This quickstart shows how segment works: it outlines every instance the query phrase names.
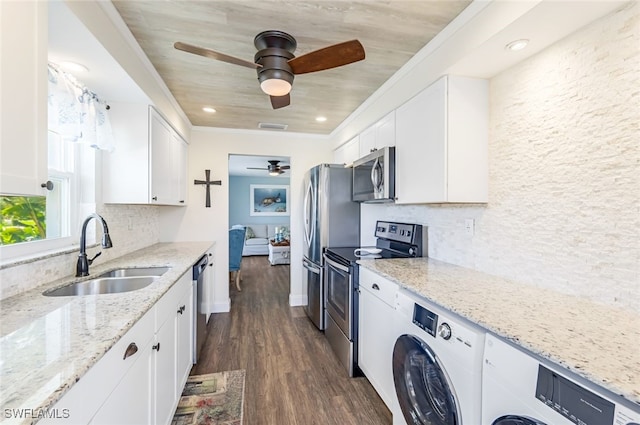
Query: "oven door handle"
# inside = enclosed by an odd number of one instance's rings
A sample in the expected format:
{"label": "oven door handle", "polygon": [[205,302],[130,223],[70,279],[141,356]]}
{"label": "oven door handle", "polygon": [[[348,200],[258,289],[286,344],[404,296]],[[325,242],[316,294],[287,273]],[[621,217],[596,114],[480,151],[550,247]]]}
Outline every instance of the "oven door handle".
{"label": "oven door handle", "polygon": [[350,272],[349,268],[332,260],[325,255],[324,257],[326,262],[332,267],[337,268],[335,269],[341,270],[347,273],[351,273]]}

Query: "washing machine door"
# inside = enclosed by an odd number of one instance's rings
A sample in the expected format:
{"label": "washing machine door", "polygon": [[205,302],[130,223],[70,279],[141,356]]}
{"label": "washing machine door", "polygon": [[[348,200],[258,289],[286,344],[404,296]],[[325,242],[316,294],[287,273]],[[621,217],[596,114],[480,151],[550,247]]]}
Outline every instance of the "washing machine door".
{"label": "washing machine door", "polygon": [[491,425],[546,425],[546,424],[538,420],[529,417],[513,415],[507,415],[499,418],[494,421]]}
{"label": "washing machine door", "polygon": [[461,415],[451,382],[439,360],[427,343],[414,336],[404,334],[396,340],[393,353],[393,374],[396,393],[403,415],[407,423],[411,425],[461,425]]}

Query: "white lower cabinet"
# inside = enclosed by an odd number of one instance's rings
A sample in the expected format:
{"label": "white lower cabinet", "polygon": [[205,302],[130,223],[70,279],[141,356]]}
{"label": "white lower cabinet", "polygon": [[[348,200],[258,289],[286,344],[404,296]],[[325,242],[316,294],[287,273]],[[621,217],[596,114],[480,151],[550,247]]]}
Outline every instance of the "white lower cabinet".
{"label": "white lower cabinet", "polygon": [[393,325],[395,312],[394,307],[398,285],[388,280],[383,278],[369,270],[361,267],[359,279],[360,292],[359,297],[359,316],[358,365],[386,405],[391,408],[395,392],[393,380],[392,361],[393,347],[395,343],[395,338]]}
{"label": "white lower cabinet", "polygon": [[179,303],[177,319],[176,364],[176,383],[179,396],[180,395],[190,371],[193,361],[193,356],[192,351],[193,347],[193,343],[192,339],[193,335],[194,316],[193,305],[193,285],[191,285],[184,295]]}
{"label": "white lower cabinet", "polygon": [[154,374],[155,378],[154,387],[154,423],[159,424],[167,424],[171,420],[176,403],[176,400],[179,395],[176,390],[176,349],[175,320],[167,320],[156,333],[155,346]]}
{"label": "white lower cabinet", "polygon": [[54,407],[60,411],[67,411],[70,415],[65,419],[43,420],[42,424],[90,424],[94,425],[131,424],[166,425],[170,423],[192,365],[191,360],[193,311],[191,271],[182,276],[172,287],[70,390]]}
{"label": "white lower cabinet", "polygon": [[135,363],[98,411],[91,422],[92,425],[111,425],[115,424],[124,425],[152,425],[154,421],[152,414],[152,404],[153,398],[152,387],[154,375],[152,370],[153,356],[151,340],[135,355],[139,357]]}

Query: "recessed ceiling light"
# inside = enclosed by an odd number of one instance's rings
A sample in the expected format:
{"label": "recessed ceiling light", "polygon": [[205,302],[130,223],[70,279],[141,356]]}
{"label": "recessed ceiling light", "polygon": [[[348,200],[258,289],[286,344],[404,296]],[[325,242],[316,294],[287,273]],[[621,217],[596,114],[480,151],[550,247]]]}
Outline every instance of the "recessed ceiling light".
{"label": "recessed ceiling light", "polygon": [[67,61],[65,61],[60,63],[60,66],[64,69],[70,72],[87,72],[90,70],[84,65],[79,63]]}
{"label": "recessed ceiling light", "polygon": [[319,122],[326,122],[327,120],[327,118],[323,116],[318,116],[317,118],[316,116],[316,121]]}
{"label": "recessed ceiling light", "polygon": [[217,111],[212,107],[204,107],[201,109],[205,112],[210,113],[214,113]]}
{"label": "recessed ceiling light", "polygon": [[511,42],[506,45],[505,47],[507,50],[516,51],[523,49],[528,45],[529,41],[528,39],[520,39]]}

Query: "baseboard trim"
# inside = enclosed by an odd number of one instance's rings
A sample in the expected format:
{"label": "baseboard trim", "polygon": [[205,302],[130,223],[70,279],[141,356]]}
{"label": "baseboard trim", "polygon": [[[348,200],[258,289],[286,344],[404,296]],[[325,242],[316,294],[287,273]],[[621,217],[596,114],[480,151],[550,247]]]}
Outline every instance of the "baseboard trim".
{"label": "baseboard trim", "polygon": [[308,304],[307,301],[307,296],[301,294],[297,295],[291,294],[289,296],[289,305],[292,306],[303,306]]}
{"label": "baseboard trim", "polygon": [[207,307],[206,311],[210,313],[226,313],[230,311],[230,299],[227,299],[226,302],[219,302],[209,303]]}

